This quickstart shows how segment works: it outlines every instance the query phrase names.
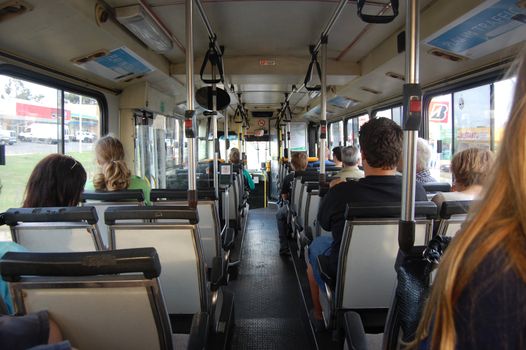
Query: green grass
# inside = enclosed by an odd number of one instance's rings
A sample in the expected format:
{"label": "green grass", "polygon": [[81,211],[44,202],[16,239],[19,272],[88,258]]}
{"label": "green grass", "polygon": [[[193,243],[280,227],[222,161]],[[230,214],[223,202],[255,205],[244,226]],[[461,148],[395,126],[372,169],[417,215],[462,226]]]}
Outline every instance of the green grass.
{"label": "green grass", "polygon": [[[0,195],[0,212],[4,211],[9,208],[17,207],[21,207],[27,181],[33,169],[39,161],[49,154],[46,153],[33,153],[35,154],[9,155],[6,156],[6,166],[0,166],[0,180],[3,186]],[[88,175],[88,179],[92,178],[96,170],[96,165],[94,159],[94,152],[70,152],[68,153],[83,165]]]}

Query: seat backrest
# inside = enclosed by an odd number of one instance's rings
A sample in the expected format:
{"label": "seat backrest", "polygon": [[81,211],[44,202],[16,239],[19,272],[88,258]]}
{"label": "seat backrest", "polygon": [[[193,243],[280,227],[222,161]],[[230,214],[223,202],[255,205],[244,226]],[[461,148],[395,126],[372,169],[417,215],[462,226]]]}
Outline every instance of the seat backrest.
{"label": "seat backrest", "polygon": [[[387,309],[391,303],[396,279],[396,275],[394,267],[398,251],[398,235],[400,211],[400,203],[354,203],[348,205],[346,212],[346,221],[340,251],[335,296],[335,309]],[[415,209],[416,224],[415,235],[415,245],[426,245],[431,236],[432,232],[432,219],[436,217],[436,205],[431,202],[416,202]]]}
{"label": "seat backrest", "polygon": [[94,207],[47,207],[43,208],[23,208],[9,209],[5,214],[5,223],[10,226],[13,240],[32,252],[75,252],[103,250],[104,246],[102,240],[97,224],[98,218],[97,213]]}
{"label": "seat backrest", "polygon": [[318,184],[309,184],[307,187],[307,201],[306,201],[304,226],[307,234],[308,235],[313,238],[317,235],[316,230],[316,223],[317,215],[319,207],[320,200],[319,193],[319,188]]}
{"label": "seat backrest", "polygon": [[451,190],[451,186],[449,183],[445,182],[428,182],[430,183],[426,183],[422,184],[424,188],[427,193],[448,192],[452,191]]}
{"label": "seat backrest", "polygon": [[[141,189],[137,189],[135,190],[109,191],[86,191],[81,194],[81,206],[91,206],[95,207],[99,218],[104,218],[104,213],[109,206],[140,206],[144,205],[144,195]],[[102,219],[101,221],[98,226],[100,231],[104,246],[109,247],[109,234],[107,226],[104,223]]]}
{"label": "seat backrest", "polygon": [[[198,206],[197,204],[198,215],[200,219],[198,225],[200,234],[200,238],[203,251],[203,255],[208,266],[212,267],[212,259],[217,256],[221,256],[221,233],[218,204],[213,190],[198,190]],[[151,201],[154,206],[187,206],[187,191],[163,189],[153,189],[150,195]]]}
{"label": "seat backrest", "polygon": [[[192,314],[203,311],[208,311],[205,267],[197,223],[199,219],[198,212],[187,207],[153,206],[155,207],[109,207],[105,213],[105,221],[110,231],[110,249],[122,249],[148,247],[153,247],[157,250],[163,270],[160,279],[169,314]],[[137,218],[146,222],[134,223],[128,223],[129,218]],[[182,219],[186,223],[181,223]]]}
{"label": "seat backrest", "polygon": [[[161,270],[159,260],[153,247],[120,251],[77,253],[7,253],[0,262],[0,268],[3,278],[10,282],[15,308],[20,313],[32,313],[47,309],[65,337],[75,348],[108,350],[113,349],[173,349],[170,324],[157,278]],[[116,275],[124,272],[127,275]]]}
{"label": "seat backrest", "polygon": [[298,205],[297,220],[301,226],[305,229],[306,223],[305,224],[305,219],[307,207],[307,191],[308,187],[312,184],[316,185],[319,183],[317,182],[304,181],[304,179],[302,179],[302,183],[300,189],[300,193]]}
{"label": "seat backrest", "polygon": [[473,203],[473,201],[446,201],[441,204],[439,215],[440,219],[437,233],[438,235],[454,237],[461,228],[462,225],[466,220],[469,209]]}

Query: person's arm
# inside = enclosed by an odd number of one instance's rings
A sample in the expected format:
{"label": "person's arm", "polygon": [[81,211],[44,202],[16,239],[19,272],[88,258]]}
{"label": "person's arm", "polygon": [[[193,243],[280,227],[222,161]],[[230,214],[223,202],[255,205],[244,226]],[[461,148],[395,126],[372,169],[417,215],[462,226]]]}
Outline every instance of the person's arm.
{"label": "person's arm", "polygon": [[246,179],[250,190],[254,190],[255,189],[255,185],[253,181],[252,177],[248,171],[244,169],[243,170],[243,174],[245,178]]}

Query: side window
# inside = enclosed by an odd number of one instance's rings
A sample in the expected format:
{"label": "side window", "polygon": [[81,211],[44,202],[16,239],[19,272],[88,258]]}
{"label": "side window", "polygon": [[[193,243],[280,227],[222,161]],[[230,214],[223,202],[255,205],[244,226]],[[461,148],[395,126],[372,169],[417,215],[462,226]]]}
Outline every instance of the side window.
{"label": "side window", "polygon": [[66,91],[64,94],[64,106],[65,126],[64,131],[65,149],[65,153],[73,157],[82,163],[87,173],[88,180],[92,178],[96,171],[97,167],[94,150],[94,144],[100,138],[101,122],[101,109],[96,99]]}
{"label": "side window", "polygon": [[430,169],[434,178],[441,182],[451,182],[450,165],[453,150],[452,135],[452,117],[451,104],[452,94],[445,94],[447,95],[435,96],[430,102],[428,111],[429,119],[429,140],[434,150]]}
{"label": "side window", "polygon": [[357,117],[352,118],[347,120],[346,126],[347,128],[347,135],[346,146],[355,145],[359,145],[359,130],[361,126],[369,120],[369,114],[364,114]]}
{"label": "side window", "polygon": [[343,144],[343,121],[337,121],[339,122],[334,122],[330,124],[330,136],[328,144],[329,149],[331,149],[338,146],[342,146]]}
{"label": "side window", "polygon": [[429,126],[429,140],[435,151],[435,158],[432,164],[432,175],[440,181],[451,181],[450,162],[453,155],[457,152],[473,147],[497,151],[502,140],[505,125],[508,119],[515,83],[515,78],[508,79],[467,89],[460,90],[439,96],[435,96],[431,99],[428,110]]}
{"label": "side window", "polygon": [[[2,184],[2,191],[0,195],[0,212],[13,207],[21,207],[26,185],[29,177],[36,164],[47,155],[54,153],[66,153],[78,159],[86,169],[89,177],[93,175],[96,166],[93,151],[93,142],[100,136],[101,124],[101,108],[95,99],[6,75],[0,75],[0,143],[6,144],[6,166],[0,166],[0,180]],[[0,240],[11,240],[7,228],[3,227],[0,231]]]}

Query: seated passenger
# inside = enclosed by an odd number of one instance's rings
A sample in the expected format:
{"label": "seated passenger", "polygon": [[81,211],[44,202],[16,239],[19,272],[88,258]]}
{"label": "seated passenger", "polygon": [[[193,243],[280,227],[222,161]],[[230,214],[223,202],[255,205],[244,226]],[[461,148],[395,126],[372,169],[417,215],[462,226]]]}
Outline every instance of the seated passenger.
{"label": "seated passenger", "polygon": [[417,142],[417,149],[416,172],[416,182],[423,184],[432,182],[436,182],[436,179],[431,176],[429,169],[429,163],[431,159],[432,150],[426,140],[418,137]]}
{"label": "seated passenger", "polygon": [[[314,327],[319,330],[323,328],[321,304],[319,298],[319,288],[324,286],[317,264],[317,255],[329,255],[329,272],[332,276],[336,276],[339,252],[345,221],[344,215],[347,203],[358,202],[401,202],[402,192],[402,177],[396,175],[396,168],[402,153],[402,147],[403,133],[401,127],[391,120],[386,118],[376,118],[370,120],[361,127],[359,135],[361,154],[365,177],[357,181],[343,182],[331,188],[321,202],[318,214],[318,221],[322,228],[332,233],[332,237],[322,236],[315,239],[309,247],[309,262],[307,271],[314,309],[311,316]],[[416,184],[415,197],[417,201],[426,201],[427,197],[424,189],[420,184]]]}
{"label": "seated passenger", "polygon": [[332,149],[332,160],[334,164],[335,167],[342,167],[342,147],[338,146]]}
{"label": "seated passenger", "polygon": [[443,201],[460,200],[472,200],[478,198],[482,190],[482,185],[488,174],[491,171],[493,163],[493,155],[491,151],[474,148],[469,148],[455,154],[451,162],[451,167],[453,178],[452,192],[438,193],[431,200],[436,203],[439,209]]}
{"label": "seated passenger", "polygon": [[526,176],[526,58],[523,58],[517,77],[515,95],[494,169],[488,178],[478,206],[473,207],[461,234],[457,235],[443,256],[417,331],[416,340],[411,346],[415,349],[526,349]]}
{"label": "seated passenger", "polygon": [[[329,148],[326,148],[325,153],[325,165],[328,166],[335,166],[335,164],[333,161],[329,160],[329,154],[330,156]],[[318,159],[313,162],[309,162],[308,165],[309,168],[312,167],[320,168],[320,160]]]}
{"label": "seated passenger", "polygon": [[330,186],[332,187],[338,183],[344,181],[348,178],[355,179],[364,178],[364,172],[358,168],[358,164],[360,160],[360,153],[357,147],[353,146],[342,147],[341,153],[343,168],[335,175],[338,179],[331,181]]}
{"label": "seated passenger", "polygon": [[[72,157],[59,154],[51,154],[40,161],[34,168],[26,185],[25,196],[23,203],[23,207],[27,208],[40,207],[54,207],[77,206],[86,181],[86,173],[82,165]],[[0,295],[5,303],[9,312],[13,311],[12,303],[9,296],[7,283],[0,278]],[[0,242],[0,258],[8,251],[27,251],[23,247],[13,242]]]}
{"label": "seated passenger", "polygon": [[89,181],[86,186],[86,190],[109,191],[116,191],[128,189],[139,189],[143,191],[146,204],[151,204],[150,199],[150,186],[147,181],[137,176],[132,176],[131,173],[124,160],[125,156],[123,145],[114,135],[110,134],[100,138],[96,143],[95,148],[96,157],[99,168],[99,172],[94,176],[93,181]]}
{"label": "seated passenger", "polygon": [[[287,241],[288,224],[287,221],[287,203],[291,197],[292,185],[294,178],[294,172],[292,172],[284,178],[281,190],[281,194],[282,206],[278,210],[276,215],[280,245],[280,249],[279,251],[280,255],[289,255],[290,253]],[[304,171],[307,167],[307,155],[303,152],[293,152],[291,160],[291,166],[294,171]]]}
{"label": "seated passenger", "polygon": [[55,344],[43,347],[38,347],[38,349],[57,350],[62,350],[71,349],[69,342],[63,340],[62,334],[58,326],[49,316],[48,311],[41,311],[39,312],[21,316],[14,316],[6,315],[0,316],[0,349],[19,350],[23,350],[46,344]]}
{"label": "seated passenger", "polygon": [[86,181],[86,173],[82,165],[72,157],[59,154],[51,154],[40,161],[33,170],[26,186],[25,196],[23,203],[23,207],[27,208],[36,207],[52,207],[77,206]]}
{"label": "seated passenger", "polygon": [[[229,156],[229,162],[233,164],[241,165],[241,161],[240,152],[238,148],[231,148]],[[245,181],[247,183],[250,190],[254,190],[255,189],[255,185],[253,181],[252,177],[248,171],[247,170],[243,168],[242,170]]]}

